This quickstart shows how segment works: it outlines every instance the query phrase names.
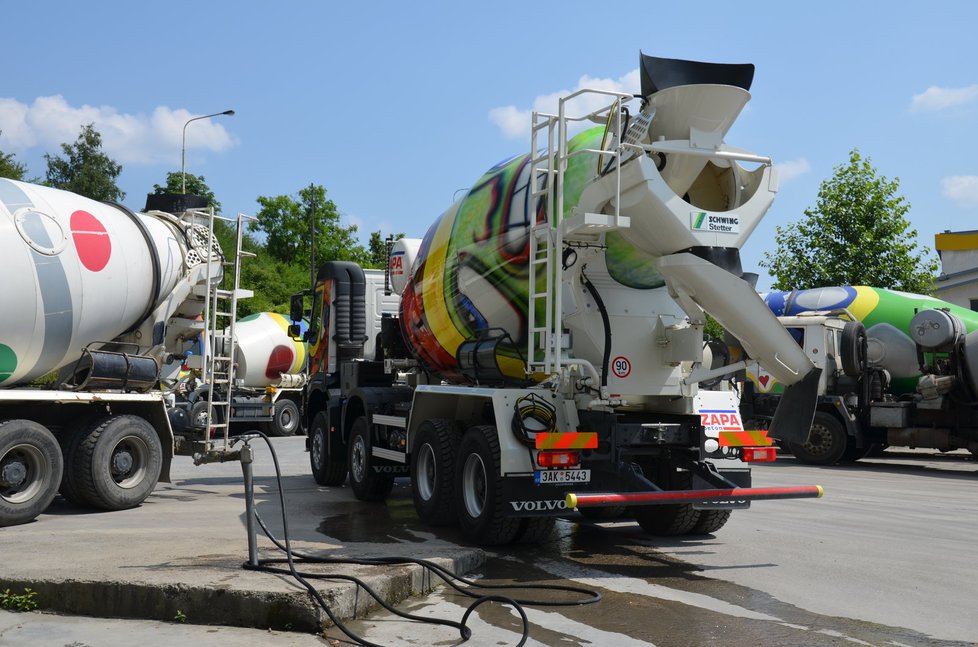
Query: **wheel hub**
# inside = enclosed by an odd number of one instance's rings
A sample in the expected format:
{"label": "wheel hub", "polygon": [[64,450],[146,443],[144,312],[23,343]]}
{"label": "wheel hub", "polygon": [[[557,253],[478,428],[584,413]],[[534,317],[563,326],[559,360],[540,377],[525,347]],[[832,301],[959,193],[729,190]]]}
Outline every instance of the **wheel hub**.
{"label": "wheel hub", "polygon": [[823,454],[828,450],[831,440],[830,435],[826,429],[819,425],[815,425],[811,428],[808,441],[805,443],[805,447],[811,454]]}
{"label": "wheel hub", "polygon": [[310,450],[313,462],[317,469],[321,467],[323,463],[323,458],[324,442],[321,434],[315,433],[313,436]]}
{"label": "wheel hub", "polygon": [[26,465],[22,460],[14,459],[4,463],[0,472],[0,487],[7,488],[16,489],[22,485],[26,480],[28,470]]}
{"label": "wheel hub", "polygon": [[365,453],[365,448],[361,437],[358,436],[354,441],[351,464],[351,473],[357,481],[363,481],[366,471],[365,462],[366,458]]}
{"label": "wheel hub", "polygon": [[112,458],[112,472],[114,476],[118,476],[125,475],[131,472],[134,464],[134,459],[131,453],[127,450],[122,450],[115,453]]}
{"label": "wheel hub", "polygon": [[36,447],[28,444],[22,444],[12,448],[0,460],[0,497],[11,503],[21,503],[31,500],[44,486],[44,482],[51,473],[51,469],[40,450]]}
{"label": "wheel hub", "polygon": [[486,469],[480,456],[474,454],[468,457],[463,468],[463,498],[466,510],[471,517],[478,518],[482,515],[486,503],[487,489],[487,478]]}
{"label": "wheel hub", "polygon": [[113,479],[118,486],[127,489],[136,487],[143,482],[147,475],[147,467],[149,460],[149,448],[143,440],[136,436],[129,436],[122,439],[113,450],[109,462],[109,467]]}
{"label": "wheel hub", "polygon": [[435,488],[435,458],[431,445],[425,444],[419,450],[417,481],[415,485],[422,500],[427,501],[431,500],[434,494]]}
{"label": "wheel hub", "polygon": [[283,409],[283,410],[279,417],[280,427],[284,429],[289,429],[293,424],[293,417],[291,411],[287,409]]}

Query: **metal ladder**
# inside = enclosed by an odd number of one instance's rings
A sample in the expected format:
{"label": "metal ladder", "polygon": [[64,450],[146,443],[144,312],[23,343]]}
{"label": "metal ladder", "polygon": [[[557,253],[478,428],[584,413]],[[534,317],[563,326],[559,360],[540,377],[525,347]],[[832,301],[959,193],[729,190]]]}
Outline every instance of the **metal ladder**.
{"label": "metal ladder", "polygon": [[[554,286],[559,284],[559,275],[555,277],[554,251],[559,248],[555,237],[557,233],[554,217],[554,203],[558,181],[558,152],[554,142],[558,120],[556,116],[533,111],[532,117],[529,190],[533,207],[542,199],[544,203],[544,218],[542,222],[536,222],[536,208],[530,209],[529,217],[534,219],[529,224],[529,260],[527,372],[531,373],[540,372],[552,375],[557,369],[559,358],[559,330],[553,299],[555,291]],[[546,148],[540,153],[538,137],[545,129],[547,143]],[[542,324],[537,321],[537,311],[541,309],[545,316]],[[541,272],[545,278],[544,287],[540,289]],[[560,210],[555,215],[559,223]]]}
{"label": "metal ladder", "polygon": [[[583,89],[561,98],[557,115],[533,111],[531,124],[530,183],[531,204],[536,205],[538,200],[544,200],[544,218],[542,222],[529,222],[529,263],[527,372],[554,375],[569,363],[562,355],[561,341],[562,333],[561,325],[563,268],[561,258],[565,239],[574,239],[575,233],[568,230],[564,215],[564,201],[565,175],[570,157],[580,155],[609,155],[614,164],[614,174],[619,175],[618,162],[622,157],[622,121],[620,117],[614,122],[617,132],[617,146],[608,150],[584,149],[568,152],[569,123],[586,121],[611,124],[610,117],[632,98],[630,94],[611,91]],[[568,116],[566,104],[582,94],[596,94],[614,97],[615,101],[607,106],[580,116]],[[601,229],[617,227],[620,221],[617,207],[609,226],[599,225]],[[538,151],[540,135],[546,130],[546,149]],[[538,322],[537,309],[544,312],[544,322]],[[576,230],[589,233],[595,231],[584,226]],[[532,208],[531,217],[535,218],[536,210]]]}
{"label": "metal ladder", "polygon": [[[240,290],[240,279],[241,259],[256,255],[242,249],[244,221],[251,218],[239,213],[234,220],[214,216],[209,222],[209,241],[215,241],[213,229],[215,218],[234,223],[236,243],[233,257],[229,260],[225,257],[223,266],[232,270],[231,288],[221,288],[223,281],[212,284],[205,297],[205,320],[207,324],[208,349],[205,365],[205,383],[209,384],[207,399],[207,414],[205,430],[205,451],[210,451],[223,443],[223,450],[229,450],[229,432],[231,416],[231,394],[235,378],[235,358],[236,343],[234,329],[237,317],[238,298],[250,296],[250,291]],[[212,440],[209,433],[213,429],[223,431],[221,437]],[[213,243],[209,246],[208,263],[213,262]],[[220,390],[220,395],[216,397],[215,390]]]}

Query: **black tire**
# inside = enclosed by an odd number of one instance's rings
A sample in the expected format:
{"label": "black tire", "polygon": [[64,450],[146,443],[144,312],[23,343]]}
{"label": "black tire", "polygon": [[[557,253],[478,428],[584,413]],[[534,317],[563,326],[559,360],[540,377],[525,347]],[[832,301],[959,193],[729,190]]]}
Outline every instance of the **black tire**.
{"label": "black tire", "polygon": [[864,325],[857,321],[852,321],[845,324],[841,338],[841,361],[844,374],[848,376],[857,378],[862,376],[867,354],[867,335]]}
{"label": "black tire", "polygon": [[[690,533],[699,521],[701,511],[694,509],[692,504],[665,504],[659,505],[636,506],[630,509],[636,520],[646,533],[656,536],[675,536]],[[659,471],[660,486],[670,490],[687,490],[692,488],[692,475],[689,471],[675,469],[672,465],[668,465]]]}
{"label": "black tire", "polygon": [[264,425],[264,430],[267,435],[278,437],[286,437],[295,435],[300,427],[300,414],[298,405],[292,400],[286,398],[282,398],[275,402],[273,417],[272,421]]}
{"label": "black tire", "polygon": [[162,465],[162,449],[159,437],[153,427],[143,418],[133,415],[112,415],[95,421],[82,433],[72,454],[71,475],[75,492],[86,505],[103,510],[121,510],[139,506],[156,487]]}
{"label": "black tire", "polygon": [[81,439],[91,423],[89,419],[66,429],[58,436],[58,440],[62,454],[64,469],[59,489],[59,493],[70,503],[81,506],[86,506],[87,504],[75,485],[72,466],[74,453]]}
{"label": "black tire", "polygon": [[825,411],[816,411],[808,439],[804,444],[794,443],[788,443],[789,451],[801,462],[814,465],[831,465],[839,462],[847,448],[848,440],[846,432],[840,421],[833,415]]}
{"label": "black tire", "polygon": [[612,506],[599,508],[589,507],[584,507],[578,508],[579,513],[587,520],[597,522],[617,519],[625,515],[627,508],[624,506]]}
{"label": "black tire", "polygon": [[556,517],[537,517],[535,518],[521,518],[519,529],[513,541],[526,544],[538,544],[551,536],[556,524]]}
{"label": "black tire", "polygon": [[875,444],[868,444],[858,448],[853,440],[852,442],[847,442],[846,448],[839,462],[854,462],[866,457],[878,451],[879,446]]}
{"label": "black tire", "polygon": [[701,510],[698,520],[688,534],[693,535],[700,535],[713,534],[724,526],[728,521],[732,511],[728,509],[724,510]]}
{"label": "black tire", "polygon": [[498,545],[513,542],[521,528],[521,519],[505,516],[504,503],[501,493],[502,487],[502,478],[500,474],[500,449],[495,426],[476,426],[469,429],[464,436],[459,447],[455,481],[456,509],[460,527],[465,538],[471,542],[482,545]]}
{"label": "black tire", "polygon": [[324,486],[341,486],[346,479],[347,473],[346,456],[334,456],[331,450],[329,433],[329,420],[326,412],[320,411],[314,418],[310,433],[310,465],[313,477],[318,484]]}
{"label": "black tire", "polygon": [[431,419],[421,423],[412,443],[411,470],[413,499],[416,512],[424,523],[434,526],[443,526],[456,524],[454,483],[455,479],[455,463],[461,436],[452,421],[440,419]]}
{"label": "black tire", "polygon": [[381,473],[376,471],[371,451],[372,444],[368,422],[366,417],[360,416],[353,422],[349,444],[349,469],[350,485],[356,497],[360,500],[370,502],[384,501],[390,493],[394,484],[394,478],[392,474]]}
{"label": "black tire", "polygon": [[30,522],[46,510],[56,495],[62,478],[63,468],[62,454],[57,439],[47,428],[33,421],[19,419],[0,422],[0,527],[16,525]]}

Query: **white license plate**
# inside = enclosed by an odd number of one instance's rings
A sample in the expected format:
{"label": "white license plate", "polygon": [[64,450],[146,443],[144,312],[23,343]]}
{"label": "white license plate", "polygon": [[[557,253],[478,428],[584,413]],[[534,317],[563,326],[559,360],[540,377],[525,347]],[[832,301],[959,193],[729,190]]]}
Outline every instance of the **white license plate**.
{"label": "white license plate", "polygon": [[535,483],[540,484],[586,483],[590,481],[590,477],[591,473],[589,469],[577,469],[573,470],[540,470],[535,472]]}

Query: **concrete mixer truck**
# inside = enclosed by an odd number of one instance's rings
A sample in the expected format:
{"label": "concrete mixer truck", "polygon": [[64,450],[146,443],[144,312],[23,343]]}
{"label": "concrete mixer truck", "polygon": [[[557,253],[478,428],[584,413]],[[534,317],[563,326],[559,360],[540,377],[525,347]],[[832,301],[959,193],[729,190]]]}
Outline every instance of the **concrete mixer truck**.
{"label": "concrete mixer truck", "polygon": [[[802,462],[822,465],[860,459],[877,446],[904,446],[947,450],[966,449],[978,454],[978,313],[926,296],[864,286],[842,286],[790,291],[773,291],[764,296],[765,302],[812,360],[823,368],[819,389],[819,403],[809,438],[805,442],[788,441],[788,448]],[[743,415],[750,427],[764,426],[780,402],[781,385],[777,379],[755,363],[747,364],[745,388],[741,402]]]}
{"label": "concrete mixer truck", "polygon": [[[300,340],[290,338],[288,331],[290,325],[286,317],[274,312],[259,312],[247,316],[235,322],[234,329],[224,328],[222,338],[226,340],[234,336],[235,381],[233,385],[213,384],[199,371],[194,371],[185,381],[189,385],[186,400],[189,405],[189,416],[195,427],[207,426],[208,400],[230,401],[228,423],[241,429],[252,429],[257,427],[269,436],[292,436],[300,429],[299,407],[306,376],[306,345]],[[206,345],[206,338],[202,334],[192,352],[198,355],[206,355],[202,346]],[[218,340],[218,354],[227,355],[226,344]]]}
{"label": "concrete mixer truck", "polygon": [[[180,409],[167,410],[164,394],[158,388],[162,370],[204,327],[200,317],[210,293],[222,276],[224,258],[213,238],[213,223],[159,212],[136,214],[120,205],[101,203],[64,191],[0,178],[0,270],[5,278],[0,297],[0,526],[29,522],[46,509],[59,490],[67,500],[86,506],[114,511],[139,505],[160,480],[168,481],[175,440],[169,417],[180,420]],[[38,386],[38,379],[60,369],[56,379]]]}
{"label": "concrete mixer truck", "polygon": [[[775,458],[769,439],[740,431],[734,406],[705,401],[696,383],[715,376],[703,366],[704,310],[718,319],[788,387],[770,431],[771,437],[805,441],[813,412],[819,372],[742,276],[739,249],[774,199],[778,180],[770,159],[725,144],[724,136],[748,100],[754,66],[703,63],[641,56],[641,96],[587,89],[561,99],[558,115],[534,113],[530,153],[498,163],[432,225],[422,240],[398,240],[389,259],[390,296],[380,278],[352,263],[326,262],[312,290],[294,297],[292,319],[309,314],[310,378],[304,398],[312,474],[321,485],[348,483],[364,502],[385,499],[397,476],[411,476],[416,513],[428,525],[458,524],[467,539],[480,545],[536,540],[573,507],[594,518],[628,510],[648,533],[659,534],[711,533],[723,526],[733,509],[763,498],[819,496],[820,487],[750,488],[749,462]],[[597,111],[580,107],[596,97],[608,105]]]}

